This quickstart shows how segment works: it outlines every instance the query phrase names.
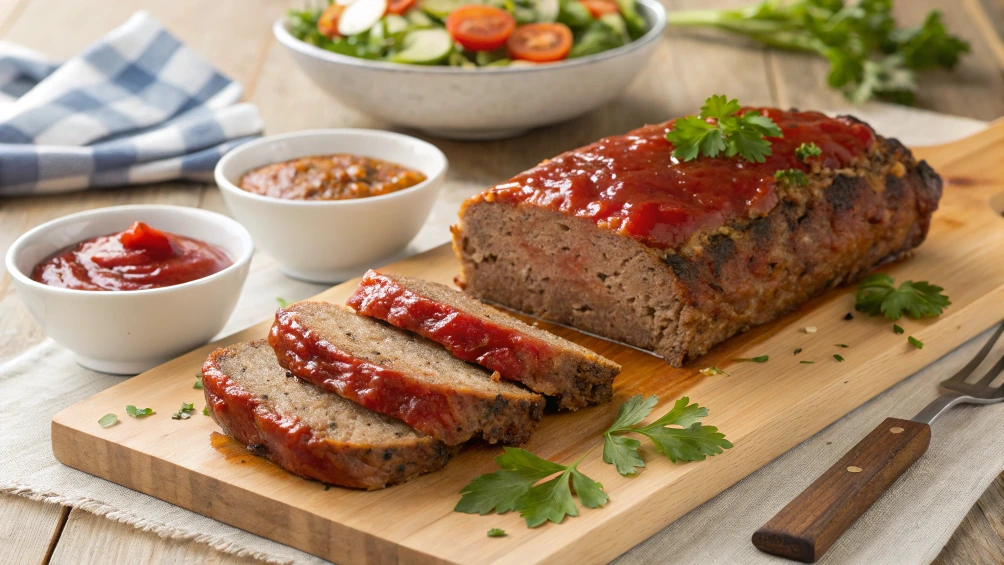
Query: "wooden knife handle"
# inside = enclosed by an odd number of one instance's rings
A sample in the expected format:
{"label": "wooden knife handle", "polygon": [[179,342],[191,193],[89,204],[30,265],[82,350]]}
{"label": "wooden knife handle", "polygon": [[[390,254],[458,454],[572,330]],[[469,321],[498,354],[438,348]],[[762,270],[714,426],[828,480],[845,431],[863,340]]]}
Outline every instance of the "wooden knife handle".
{"label": "wooden knife handle", "polygon": [[928,424],[893,418],[888,418],[753,535],[753,545],[765,552],[811,564],[822,556],[844,531],[880,497],[896,480],[906,470],[925,453],[929,444],[931,432]]}

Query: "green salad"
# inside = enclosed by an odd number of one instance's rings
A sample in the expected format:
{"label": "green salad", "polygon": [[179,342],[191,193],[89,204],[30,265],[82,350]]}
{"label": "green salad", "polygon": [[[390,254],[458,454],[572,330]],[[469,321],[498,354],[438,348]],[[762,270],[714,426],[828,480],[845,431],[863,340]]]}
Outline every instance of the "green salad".
{"label": "green salad", "polygon": [[642,36],[648,30],[648,24],[638,11],[634,0],[473,0],[405,0],[334,0],[324,9],[290,10],[287,15],[287,30],[300,40],[326,50],[359,58],[413,64],[450,66],[468,68],[548,63],[595,54],[622,46]]}

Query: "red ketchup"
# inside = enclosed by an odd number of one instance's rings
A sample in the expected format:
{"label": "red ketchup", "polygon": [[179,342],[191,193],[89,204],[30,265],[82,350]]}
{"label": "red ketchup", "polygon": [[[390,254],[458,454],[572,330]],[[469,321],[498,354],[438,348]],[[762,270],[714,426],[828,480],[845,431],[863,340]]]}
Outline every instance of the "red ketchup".
{"label": "red ketchup", "polygon": [[[498,201],[548,208],[570,215],[591,219],[599,226],[634,238],[656,248],[676,248],[702,228],[725,225],[732,220],[755,217],[768,213],[779,201],[775,172],[793,168],[808,173],[813,162],[830,169],[850,167],[865,154],[874,142],[874,134],[867,125],[845,118],[831,118],[820,113],[751,108],[776,122],[783,132],[783,138],[770,138],[772,153],[763,163],[750,162],[740,156],[729,158],[700,158],[682,163],[672,157],[673,145],[664,137],[674,122],[645,126],[624,135],[605,138],[587,146],[564,153],[491,189],[488,197]],[[823,154],[803,163],[794,152],[801,144],[812,142],[821,148]]]}
{"label": "red ketchup", "polygon": [[53,256],[35,266],[31,279],[50,286],[80,290],[107,291],[123,291],[153,289],[177,285],[206,277],[229,267],[233,262],[222,249],[208,243],[155,229],[142,222],[136,222],[123,232],[98,237],[84,241]]}

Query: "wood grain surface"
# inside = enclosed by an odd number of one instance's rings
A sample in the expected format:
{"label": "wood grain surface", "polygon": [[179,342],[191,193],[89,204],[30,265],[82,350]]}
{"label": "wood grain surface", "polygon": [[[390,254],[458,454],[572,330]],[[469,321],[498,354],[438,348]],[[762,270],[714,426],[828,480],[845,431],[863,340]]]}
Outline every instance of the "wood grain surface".
{"label": "wood grain surface", "polygon": [[[603,135],[624,131],[642,123],[692,111],[711,92],[727,92],[751,103],[823,108],[846,105],[841,96],[823,86],[824,62],[810,57],[767,50],[750,43],[714,34],[666,34],[647,71],[616,101],[573,122],[538,130],[515,140],[477,143],[435,141],[449,156],[452,167],[444,197],[455,201],[553,154]],[[245,86],[245,97],[259,106],[269,133],[314,127],[388,126],[333,102],[296,69],[291,58],[273,40],[268,29],[276,16],[297,0],[170,0],[139,0],[58,2],[54,0],[0,0],[0,39],[21,43],[55,57],[68,57],[125,20],[136,9],[147,9],[183,40]],[[924,79],[920,107],[988,120],[1004,114],[1003,60],[1004,0],[899,0],[897,14],[906,22],[918,22],[930,7],[942,9],[952,29],[974,44],[974,53],[964,59],[964,74],[936,73]],[[191,546],[184,554],[188,562],[221,562],[225,555],[202,544],[165,540],[123,524],[70,510],[71,518],[84,515],[75,528],[63,530],[59,507],[0,494],[0,533],[0,563],[46,562],[48,546],[27,541],[44,538],[84,555],[86,547],[100,547],[120,561],[172,554],[145,549],[180,544]],[[111,205],[133,203],[166,203],[197,206],[226,213],[216,187],[186,183],[163,183],[152,186],[0,201],[0,252],[5,252],[15,238],[29,228],[70,212]],[[1001,476],[973,508],[939,558],[938,564],[1004,563],[1004,480]],[[12,291],[9,277],[0,278],[0,362],[7,360],[45,337]],[[742,5],[745,0],[665,0],[668,9],[709,8]]]}
{"label": "wood grain surface", "polygon": [[[213,347],[265,337],[269,320],[133,378],[62,411],[53,418],[53,450],[60,462],[339,563],[524,563],[610,560],[855,408],[1004,318],[1004,265],[996,257],[1004,242],[1004,220],[988,205],[991,197],[1004,192],[1004,174],[998,158],[1004,151],[1004,119],[960,142],[919,151],[949,181],[927,240],[910,260],[883,269],[898,279],[914,279],[937,270],[940,284],[952,289],[953,307],[937,319],[914,322],[910,333],[927,344],[921,351],[912,347],[883,320],[861,318],[849,325],[843,315],[853,308],[853,292],[838,288],[782,319],[733,338],[683,369],[674,369],[652,355],[543,322],[540,326],[588,347],[622,365],[612,404],[546,416],[526,448],[558,463],[570,461],[593,449],[622,402],[634,394],[658,394],[665,406],[682,395],[713,409],[708,421],[725,432],[736,448],[702,462],[676,465],[650,455],[644,472],[631,479],[621,477],[595,453],[581,464],[583,471],[603,484],[612,502],[601,510],[584,510],[571,527],[524,528],[515,514],[483,518],[452,512],[460,490],[474,476],[491,470],[499,448],[478,444],[465,450],[443,470],[383,491],[322,490],[319,483],[300,479],[239,448],[232,452],[214,448],[207,438],[218,427],[206,417],[174,422],[166,416],[182,402],[193,402],[192,379]],[[391,265],[386,270],[450,284],[459,267],[447,245]],[[139,421],[129,419],[105,430],[96,425],[95,415],[112,412],[136,398],[143,398],[159,415]],[[862,461],[866,491],[899,474],[903,467],[880,465]],[[825,547],[851,514],[843,513],[807,532]],[[317,298],[340,304],[356,288],[354,280],[322,292]],[[735,360],[761,355],[773,357],[769,372]],[[843,364],[833,359],[832,336],[838,332],[846,345]],[[485,547],[484,531],[501,526],[510,535]],[[804,349],[800,357],[818,361],[815,365],[799,365],[789,353],[796,345]],[[703,377],[699,369],[713,364],[731,375]],[[806,326],[816,326],[818,335],[805,334]],[[952,184],[965,174],[966,183]]]}

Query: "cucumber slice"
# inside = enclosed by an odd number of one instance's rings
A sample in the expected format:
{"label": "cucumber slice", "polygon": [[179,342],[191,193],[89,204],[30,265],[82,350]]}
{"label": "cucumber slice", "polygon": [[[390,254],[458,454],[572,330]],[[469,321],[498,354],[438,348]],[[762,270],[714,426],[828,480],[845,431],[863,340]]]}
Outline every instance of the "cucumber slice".
{"label": "cucumber slice", "polygon": [[559,0],[535,0],[535,8],[537,16],[537,21],[542,22],[548,22],[548,23],[557,21],[560,10],[560,4]]}
{"label": "cucumber slice", "polygon": [[404,17],[393,14],[389,14],[376,23],[370,30],[369,36],[370,42],[380,45],[384,42],[386,38],[405,31],[409,27],[409,23]]}
{"label": "cucumber slice", "polygon": [[370,29],[381,19],[387,9],[387,0],[356,0],[347,6],[339,18],[337,29],[339,34],[343,36],[354,36]]}
{"label": "cucumber slice", "polygon": [[410,24],[412,26],[416,28],[427,28],[434,27],[435,23],[427,14],[419,9],[412,9],[405,14],[405,18]]}
{"label": "cucumber slice", "polygon": [[416,64],[435,64],[448,57],[453,49],[453,40],[445,29],[438,28],[410,31],[403,40],[404,48],[390,58],[393,62]]}
{"label": "cucumber slice", "polygon": [[477,0],[472,1],[468,0],[419,0],[418,7],[425,12],[441,20],[445,20],[449,13],[462,6],[472,4],[480,4],[481,2]]}
{"label": "cucumber slice", "polygon": [[537,22],[539,16],[536,10],[530,7],[514,6],[512,12],[517,24],[525,24]]}
{"label": "cucumber slice", "polygon": [[488,66],[500,60],[504,60],[508,61],[508,51],[504,48],[494,51],[479,51],[474,53],[474,61],[479,66]]}
{"label": "cucumber slice", "polygon": [[478,66],[469,60],[461,53],[457,51],[452,51],[447,58],[448,65],[452,67],[471,68],[475,68]]}

